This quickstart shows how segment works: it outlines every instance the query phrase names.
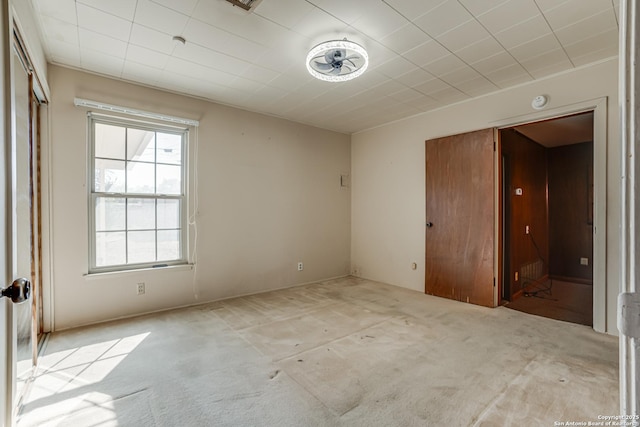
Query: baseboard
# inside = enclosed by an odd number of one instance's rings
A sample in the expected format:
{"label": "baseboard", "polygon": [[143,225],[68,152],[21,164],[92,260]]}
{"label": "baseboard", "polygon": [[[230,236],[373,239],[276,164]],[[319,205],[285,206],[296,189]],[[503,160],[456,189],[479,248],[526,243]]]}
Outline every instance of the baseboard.
{"label": "baseboard", "polygon": [[563,276],[561,276],[553,275],[549,277],[553,280],[557,280],[559,281],[570,282],[580,284],[588,285],[592,286],[593,285],[593,281],[588,279]]}

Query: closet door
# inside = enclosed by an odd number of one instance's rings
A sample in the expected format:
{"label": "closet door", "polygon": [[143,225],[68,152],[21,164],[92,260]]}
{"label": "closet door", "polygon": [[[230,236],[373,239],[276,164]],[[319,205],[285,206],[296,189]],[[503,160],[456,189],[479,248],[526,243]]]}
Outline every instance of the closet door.
{"label": "closet door", "polygon": [[495,192],[494,163],[494,129],[487,129],[474,132],[426,141],[426,259],[425,292],[428,294],[490,307],[495,306],[494,291]]}

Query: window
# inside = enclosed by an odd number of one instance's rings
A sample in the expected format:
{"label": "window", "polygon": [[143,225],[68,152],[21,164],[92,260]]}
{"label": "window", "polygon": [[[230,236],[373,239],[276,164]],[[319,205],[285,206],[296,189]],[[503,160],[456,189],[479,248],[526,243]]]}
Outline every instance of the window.
{"label": "window", "polygon": [[91,174],[89,210],[90,220],[90,273],[133,269],[186,263],[185,241],[186,237],[185,153],[187,130],[171,127],[95,115],[90,115],[90,170]]}

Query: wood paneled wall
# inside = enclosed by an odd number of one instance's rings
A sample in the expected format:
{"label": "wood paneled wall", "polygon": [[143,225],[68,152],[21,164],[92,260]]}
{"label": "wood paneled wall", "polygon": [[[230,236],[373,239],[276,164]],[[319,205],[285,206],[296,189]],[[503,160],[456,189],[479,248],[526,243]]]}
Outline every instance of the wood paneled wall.
{"label": "wood paneled wall", "polygon": [[[549,231],[551,260],[550,265],[550,273],[552,277],[563,278],[591,284],[593,277],[593,142],[582,143],[549,149],[549,215],[550,227]],[[588,258],[589,265],[580,265],[580,258]]]}
{"label": "wood paneled wall", "polygon": [[[505,225],[505,256],[506,267],[502,285],[506,287],[504,295],[508,300],[522,290],[525,282],[521,269],[525,265],[542,261],[542,275],[549,274],[549,255],[547,195],[547,154],[545,148],[512,129],[501,130],[501,141],[504,166],[504,183]],[[522,189],[522,195],[516,195],[516,189]],[[528,225],[529,234],[525,233]],[[519,277],[516,281],[516,271]]]}

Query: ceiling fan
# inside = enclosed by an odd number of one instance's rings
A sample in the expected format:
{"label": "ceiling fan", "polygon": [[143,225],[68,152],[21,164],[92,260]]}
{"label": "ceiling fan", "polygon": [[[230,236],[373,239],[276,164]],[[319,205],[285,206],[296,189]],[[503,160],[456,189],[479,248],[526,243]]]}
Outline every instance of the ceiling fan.
{"label": "ceiling fan", "polygon": [[322,80],[338,82],[352,79],[362,74],[368,66],[368,55],[365,49],[356,43],[345,40],[333,40],[319,44],[309,51],[306,63],[308,71],[315,77]]}
{"label": "ceiling fan", "polygon": [[314,68],[322,73],[327,74],[338,75],[342,73],[344,67],[348,73],[352,72],[357,67],[354,60],[359,60],[362,58],[357,55],[353,55],[347,56],[346,49],[334,49],[326,51],[323,55],[319,55],[313,58],[314,62]]}

